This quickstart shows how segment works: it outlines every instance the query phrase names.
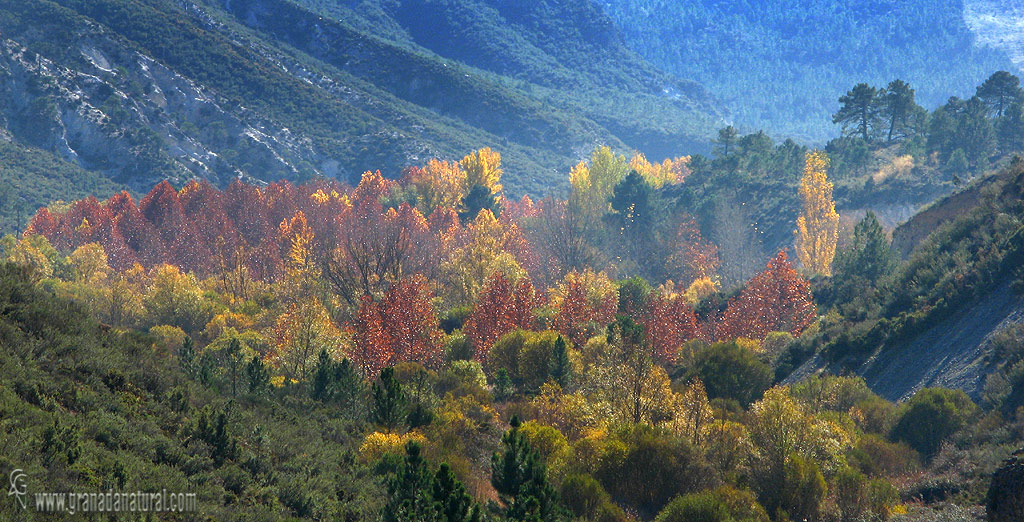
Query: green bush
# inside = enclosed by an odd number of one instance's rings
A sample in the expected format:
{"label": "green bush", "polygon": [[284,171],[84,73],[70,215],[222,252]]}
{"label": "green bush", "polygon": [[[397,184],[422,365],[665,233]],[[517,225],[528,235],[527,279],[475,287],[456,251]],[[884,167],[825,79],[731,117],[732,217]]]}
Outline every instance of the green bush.
{"label": "green bush", "polygon": [[645,513],[655,514],[675,496],[690,493],[711,485],[713,473],[699,451],[686,441],[664,430],[644,425],[633,425],[620,428],[606,444],[597,466],[595,476],[618,503]]}
{"label": "green bush", "polygon": [[596,479],[588,474],[571,474],[564,479],[561,486],[561,497],[564,503],[577,517],[591,519],[595,517],[602,505],[610,501],[610,496]]}
{"label": "green bush", "polygon": [[734,399],[745,407],[759,399],[772,383],[773,373],[770,367],[759,359],[752,351],[740,346],[735,342],[718,342],[700,350],[696,355],[692,368],[684,377],[683,381],[688,381],[694,377],[698,377],[703,381],[709,398],[713,399],[717,398]]}
{"label": "green bush", "polygon": [[812,460],[794,454],[790,456],[785,466],[785,480],[782,488],[781,507],[793,520],[805,520],[813,522],[819,519],[821,504],[826,495],[827,489],[824,477],[818,465]]}
{"label": "green bush", "polygon": [[734,522],[725,503],[711,492],[700,492],[678,497],[667,505],[656,517],[656,522]]}
{"label": "green bush", "polygon": [[905,442],[929,459],[937,453],[943,441],[964,426],[966,422],[976,411],[976,406],[963,391],[938,388],[926,388],[919,391],[899,409],[899,418],[890,435],[893,440]]}
{"label": "green bush", "polygon": [[673,522],[677,521],[690,522],[768,522],[769,517],[750,491],[736,489],[730,486],[723,486],[716,489],[693,493],[676,498],[661,511],[656,518],[656,522]]}

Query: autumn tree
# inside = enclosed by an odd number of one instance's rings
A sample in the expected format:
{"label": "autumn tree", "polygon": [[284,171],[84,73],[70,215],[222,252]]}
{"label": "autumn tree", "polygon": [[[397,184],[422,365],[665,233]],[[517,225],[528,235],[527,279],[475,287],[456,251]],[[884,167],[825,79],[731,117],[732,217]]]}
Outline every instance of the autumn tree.
{"label": "autumn tree", "polygon": [[442,355],[440,343],[442,333],[439,328],[439,321],[433,303],[434,296],[424,276],[418,274],[401,280],[385,293],[382,303],[384,326],[389,338],[389,343],[393,352],[394,362],[416,362],[428,367],[438,367]]}
{"label": "autumn tree", "polygon": [[488,210],[479,213],[472,223],[462,230],[455,229],[441,237],[443,256],[440,266],[440,279],[446,303],[453,306],[467,305],[475,301],[488,277],[499,272],[514,280],[523,274],[523,270],[515,256],[511,251],[523,241],[522,234],[515,224],[504,225]]}
{"label": "autumn tree", "polygon": [[465,173],[466,185],[471,188],[475,186],[482,186],[487,188],[491,194],[497,194],[502,191],[501,178],[503,171],[501,165],[501,157],[499,153],[489,148],[485,147],[469,154],[458,163]]}
{"label": "autumn tree", "polygon": [[177,326],[190,333],[198,332],[206,323],[210,315],[209,305],[204,301],[202,289],[194,275],[182,273],[177,267],[170,265],[161,265],[153,269],[151,279],[144,299],[145,309],[151,325],[170,325]]}
{"label": "autumn tree", "polygon": [[650,163],[642,153],[636,153],[630,161],[629,167],[639,173],[654,189],[659,189],[666,185],[682,182],[690,172],[688,168],[689,156],[673,158],[667,158],[661,163]]}
{"label": "autumn tree", "polygon": [[364,375],[372,376],[380,372],[383,368],[410,361],[434,367],[440,362],[441,354],[439,322],[432,302],[433,296],[423,276],[417,275],[398,282],[377,302],[369,295],[364,296],[353,326],[353,345],[351,352],[352,359],[363,371]]}
{"label": "autumn tree", "polygon": [[315,237],[303,211],[298,211],[291,219],[282,221],[279,230],[279,234],[282,239],[282,256],[285,266],[285,279],[282,283],[291,299],[311,295],[314,286],[319,280],[319,272],[314,260],[313,245]]}
{"label": "autumn tree", "polygon": [[853,440],[851,434],[835,421],[817,417],[791,396],[787,388],[775,387],[765,393],[764,398],[751,406],[748,427],[753,450],[748,457],[753,488],[762,504],[772,514],[780,509],[803,516],[816,513],[824,492],[808,491],[809,495],[799,495],[802,486],[812,486],[820,475],[819,466],[827,472],[837,471],[844,462],[844,453]]}
{"label": "autumn tree", "polygon": [[75,281],[92,285],[102,284],[108,277],[110,270],[108,263],[108,258],[105,251],[101,245],[94,243],[89,243],[79,247],[73,251],[69,258],[69,262],[74,274]]}
{"label": "autumn tree", "polygon": [[696,447],[702,447],[709,432],[709,427],[714,420],[714,413],[709,401],[703,382],[695,377],[690,380],[680,391],[676,408],[675,417],[672,422],[671,429],[685,438]]}
{"label": "autumn tree", "polygon": [[318,267],[332,291],[353,308],[358,307],[363,296],[368,295],[379,298],[388,287],[403,277],[417,273],[432,274],[436,265],[436,253],[431,256],[430,247],[433,243],[427,221],[419,211],[406,204],[385,210],[380,201],[388,191],[390,184],[379,172],[366,172],[350,199],[346,198],[337,219],[338,235],[337,244],[326,246],[317,256]]}
{"label": "autumn tree", "polygon": [[545,275],[547,281],[556,281],[572,270],[579,271],[596,264],[600,256],[599,251],[590,243],[600,223],[586,217],[580,210],[564,200],[547,197],[538,203],[539,217],[530,231],[531,240],[543,262],[541,266],[546,268]]}
{"label": "autumn tree", "polygon": [[810,283],[795,271],[789,261],[785,251],[780,251],[768,264],[765,270],[750,280],[738,296],[730,301],[720,324],[718,334],[718,339],[734,339],[740,337],[761,340],[771,331],[785,331],[797,336],[813,321],[816,315],[815,305],[810,289]]}
{"label": "autumn tree", "polygon": [[629,164],[624,156],[615,154],[611,151],[610,147],[604,146],[598,148],[593,152],[590,165],[582,162],[572,169],[569,175],[571,190],[569,201],[569,205],[579,210],[586,219],[599,219],[610,210],[609,199],[612,195],[614,187],[625,177],[629,170]]}
{"label": "autumn tree", "polygon": [[606,329],[607,348],[600,353],[585,378],[587,382],[584,386],[591,391],[593,397],[607,404],[615,419],[621,422],[634,423],[645,422],[652,425],[670,419],[672,394],[669,379],[664,369],[654,363],[652,350],[646,339],[644,329],[629,317],[620,315]]}
{"label": "autumn tree", "polygon": [[679,219],[670,247],[668,256],[665,261],[665,272],[670,278],[688,286],[698,280],[706,280],[710,283],[715,278],[720,261],[717,246],[713,243],[704,239],[696,222],[691,216],[686,215]]}
{"label": "autumn tree", "polygon": [[663,287],[650,297],[647,308],[640,321],[645,330],[647,342],[650,344],[653,356],[661,364],[670,365],[676,362],[678,352],[685,342],[698,336],[698,328],[695,314],[685,295],[668,291]]}
{"label": "autumn tree", "polygon": [[574,346],[582,346],[590,336],[597,332],[614,318],[618,305],[618,294],[613,282],[602,272],[595,272],[588,268],[583,272],[569,272],[558,285],[550,290],[551,294],[550,302],[555,312],[553,327],[568,338]]}
{"label": "autumn tree", "polygon": [[491,346],[503,335],[517,329],[530,329],[534,321],[533,311],[541,304],[541,299],[528,278],[522,277],[517,281],[511,281],[499,271],[490,277],[468,317],[464,328],[466,335],[474,345],[476,359],[486,363],[486,356]]}
{"label": "autumn tree", "polygon": [[828,156],[824,152],[817,151],[806,154],[804,172],[799,191],[803,204],[802,212],[797,221],[796,240],[797,255],[802,265],[809,273],[830,276],[832,263],[835,253],[838,236],[838,226],[839,218],[832,195],[833,185],[827,178],[827,171],[829,164]]}
{"label": "autumn tree", "polygon": [[165,180],[155,186],[142,200],[139,205],[139,210],[154,227],[164,243],[169,244],[173,243],[185,223],[185,213],[177,191]]}
{"label": "autumn tree", "polygon": [[353,342],[350,352],[353,361],[361,370],[364,376],[371,377],[378,374],[393,358],[393,351],[389,344],[389,338],[385,329],[381,306],[369,295],[364,295],[361,300],[361,304],[353,322],[352,331]]}
{"label": "autumn tree", "polygon": [[409,169],[406,174],[408,182],[417,188],[420,199],[420,205],[424,215],[429,215],[435,210],[441,208],[457,209],[469,187],[469,182],[466,174],[459,162],[432,159],[422,168],[414,167]]}
{"label": "autumn tree", "polygon": [[278,316],[273,329],[274,348],[269,357],[271,364],[276,367],[287,379],[304,380],[314,368],[317,355],[324,350],[336,354],[344,342],[343,334],[332,321],[322,302],[313,295],[291,302],[285,312]]}

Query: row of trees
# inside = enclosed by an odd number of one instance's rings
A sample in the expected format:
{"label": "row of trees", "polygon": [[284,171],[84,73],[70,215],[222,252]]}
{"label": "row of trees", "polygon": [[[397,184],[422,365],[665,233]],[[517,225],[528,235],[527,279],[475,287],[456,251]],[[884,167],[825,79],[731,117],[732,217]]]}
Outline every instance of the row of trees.
{"label": "row of trees", "polygon": [[978,86],[975,96],[965,100],[952,96],[947,103],[930,113],[915,103],[914,90],[902,80],[894,80],[885,88],[879,89],[864,83],[859,84],[839,99],[841,107],[833,116],[833,122],[842,125],[844,135],[856,137],[868,144],[914,141],[927,153],[938,153],[948,172],[963,177],[970,169],[985,170],[996,152],[1007,153],[1020,151],[1024,146],[1024,94],[1018,77],[1006,71],[998,71]]}

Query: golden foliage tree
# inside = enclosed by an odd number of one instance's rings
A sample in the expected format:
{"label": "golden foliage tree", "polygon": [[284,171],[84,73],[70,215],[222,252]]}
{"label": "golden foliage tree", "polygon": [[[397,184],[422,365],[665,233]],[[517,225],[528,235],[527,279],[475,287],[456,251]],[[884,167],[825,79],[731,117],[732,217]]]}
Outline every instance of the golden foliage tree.
{"label": "golden foliage tree", "polygon": [[488,277],[499,271],[509,279],[516,280],[526,274],[510,250],[522,238],[518,228],[513,225],[505,226],[488,210],[483,210],[477,216],[464,230],[453,229],[443,234],[442,241],[442,259],[439,267],[442,294],[448,304],[455,305],[467,305],[475,301]]}
{"label": "golden foliage tree", "polygon": [[458,163],[465,172],[467,186],[480,185],[489,188],[492,194],[496,194],[502,191],[501,179],[502,173],[500,153],[489,148],[485,147],[466,156]]}
{"label": "golden foliage tree", "polygon": [[308,297],[291,303],[285,312],[278,316],[273,328],[274,347],[268,358],[273,367],[277,368],[286,378],[299,380],[305,378],[312,369],[317,355],[322,350],[326,349],[330,352],[336,352],[344,343],[343,333],[335,326],[322,302],[314,297]]}
{"label": "golden foliage tree", "polygon": [[689,440],[695,447],[702,447],[708,436],[709,427],[714,420],[714,413],[708,398],[702,381],[695,376],[677,395],[677,402],[675,416],[671,424],[673,431]]}
{"label": "golden foliage tree", "polygon": [[654,188],[660,188],[668,184],[673,184],[681,182],[691,172],[687,165],[691,157],[687,156],[673,158],[666,158],[662,163],[650,163],[642,153],[636,153],[630,161],[629,165],[631,169],[635,170],[642,175],[647,182]]}
{"label": "golden foliage tree", "polygon": [[76,282],[98,285],[105,281],[110,271],[108,263],[108,258],[104,249],[100,244],[94,243],[88,243],[75,249],[69,258],[69,263],[74,274],[74,278]]}
{"label": "golden foliage tree", "polygon": [[550,302],[555,314],[552,320],[553,328],[563,334],[576,346],[581,346],[600,329],[614,319],[618,301],[618,290],[604,272],[595,272],[589,268],[582,272],[571,271],[554,287],[550,289]]}
{"label": "golden foliage tree", "polygon": [[438,208],[446,208],[457,209],[468,188],[467,174],[458,162],[432,159],[422,168],[411,168],[407,174],[409,182],[416,187],[420,198],[420,204],[422,212],[428,215]]}
{"label": "golden foliage tree", "polygon": [[827,170],[829,166],[828,156],[822,151],[813,151],[806,155],[804,172],[799,191],[803,204],[802,212],[797,221],[796,240],[796,251],[803,268],[810,273],[830,276],[832,262],[835,254],[838,235],[839,216],[835,209],[833,197],[833,185],[827,178]]}
{"label": "golden foliage tree", "polygon": [[629,170],[629,164],[624,156],[615,154],[611,151],[610,147],[605,146],[598,148],[593,152],[590,165],[581,162],[571,170],[570,175],[571,193],[569,201],[571,208],[590,218],[599,218],[610,210],[609,199],[613,193],[614,186],[625,177]]}

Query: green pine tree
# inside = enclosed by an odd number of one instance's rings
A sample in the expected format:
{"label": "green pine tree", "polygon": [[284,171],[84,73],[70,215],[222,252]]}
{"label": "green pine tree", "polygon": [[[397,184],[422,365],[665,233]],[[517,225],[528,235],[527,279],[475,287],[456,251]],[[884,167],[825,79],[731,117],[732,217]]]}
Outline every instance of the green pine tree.
{"label": "green pine tree", "polygon": [[505,368],[499,368],[496,375],[494,387],[495,400],[500,401],[508,400],[514,393],[514,384]]}
{"label": "green pine tree", "polygon": [[186,336],[183,342],[179,355],[179,362],[182,369],[186,374],[192,376],[195,370],[194,366],[196,353],[195,355],[194,343],[191,337]]}
{"label": "green pine tree", "polygon": [[433,486],[433,498],[441,507],[441,522],[471,522],[478,521],[480,517],[480,512],[478,507],[474,505],[471,498],[466,492],[465,486],[459,481],[447,463],[442,463],[434,477]]}
{"label": "green pine tree", "polygon": [[833,123],[841,124],[845,133],[858,135],[866,142],[870,142],[872,133],[878,122],[879,102],[877,89],[865,83],[860,83],[838,100],[842,105],[839,111],[833,115]]}
{"label": "green pine tree", "polygon": [[510,520],[521,522],[532,521],[556,522],[567,519],[565,507],[561,506],[557,493],[546,478],[546,469],[539,454],[532,449],[524,434],[519,431],[520,422],[516,416],[510,420],[511,428],[502,437],[503,452],[492,456],[492,485],[498,493],[501,500],[506,505],[505,514]]}
{"label": "green pine tree", "polygon": [[563,337],[559,335],[555,342],[551,360],[549,373],[550,377],[564,389],[571,385],[572,373],[572,368],[567,346]]}
{"label": "green pine tree", "polygon": [[310,392],[313,399],[325,402],[331,400],[331,393],[334,381],[334,364],[325,348],[319,353],[316,365],[314,369],[312,383]]}
{"label": "green pine tree", "polygon": [[388,482],[388,501],[383,510],[382,517],[385,522],[439,522],[448,520],[442,517],[443,504],[434,499],[434,477],[425,461],[420,454],[422,449],[416,442],[410,441],[406,446],[406,457],[395,474]]}
{"label": "green pine tree", "polygon": [[245,373],[248,393],[255,395],[260,395],[269,385],[269,372],[258,355],[254,355],[246,366]]}
{"label": "green pine tree", "polygon": [[227,349],[225,354],[231,386],[232,397],[236,397],[238,374],[242,363],[241,344],[237,338],[232,338]]}
{"label": "green pine tree", "polygon": [[400,384],[394,375],[394,369],[390,367],[383,369],[377,382],[373,384],[372,392],[373,400],[371,411],[371,420],[389,432],[395,431],[403,425],[408,414],[407,408],[408,402]]}

